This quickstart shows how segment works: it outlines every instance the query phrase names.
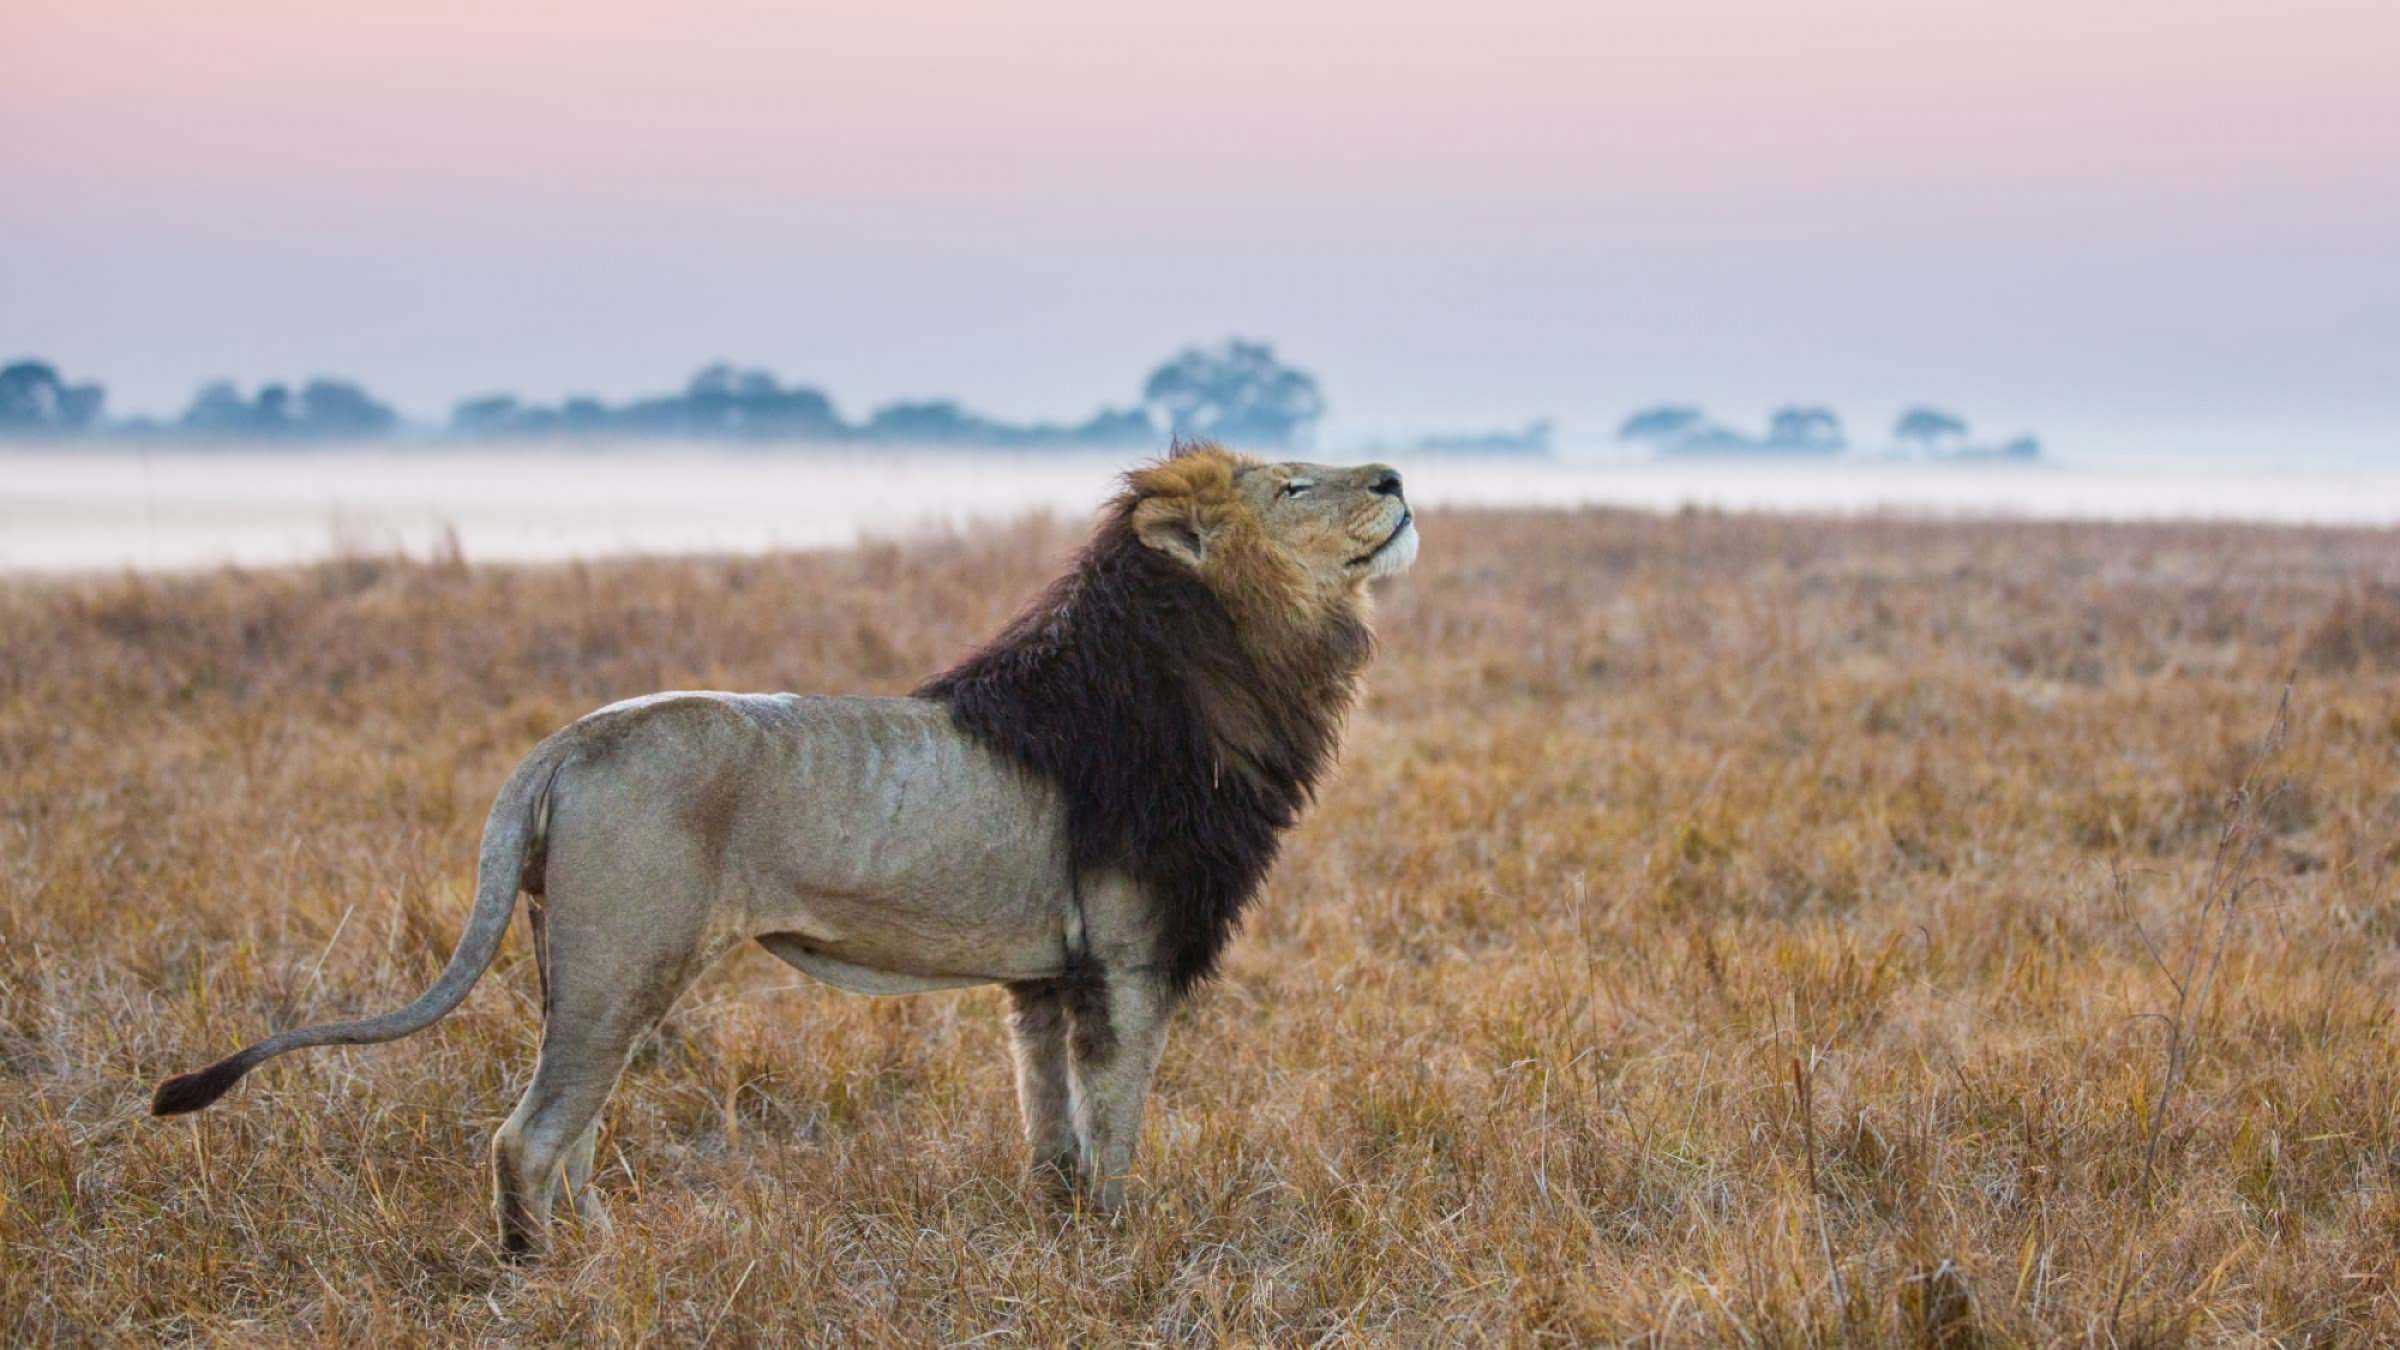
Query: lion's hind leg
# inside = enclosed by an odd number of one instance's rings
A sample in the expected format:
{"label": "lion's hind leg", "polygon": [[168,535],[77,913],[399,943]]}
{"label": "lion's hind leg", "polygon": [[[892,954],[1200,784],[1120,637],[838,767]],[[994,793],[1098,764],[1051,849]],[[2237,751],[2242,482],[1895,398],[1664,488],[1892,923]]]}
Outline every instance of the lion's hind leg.
{"label": "lion's hind leg", "polygon": [[535,1251],[544,1239],[553,1205],[565,1195],[585,1218],[601,1218],[599,1201],[590,1184],[600,1115],[635,1047],[660,1021],[686,987],[708,963],[711,952],[667,950],[646,961],[605,960],[580,969],[564,960],[554,972],[554,996],[532,1082],[494,1140],[492,1156],[502,1249],[513,1257]]}
{"label": "lion's hind leg", "polygon": [[597,1121],[636,1039],[650,1028],[647,1023],[627,1033],[621,1026],[604,1031],[567,1025],[555,1018],[546,1032],[534,1079],[493,1141],[494,1184],[503,1252],[517,1257],[536,1251],[545,1237],[553,1204],[563,1194],[573,1193],[580,1212],[589,1189],[591,1151],[596,1149]]}

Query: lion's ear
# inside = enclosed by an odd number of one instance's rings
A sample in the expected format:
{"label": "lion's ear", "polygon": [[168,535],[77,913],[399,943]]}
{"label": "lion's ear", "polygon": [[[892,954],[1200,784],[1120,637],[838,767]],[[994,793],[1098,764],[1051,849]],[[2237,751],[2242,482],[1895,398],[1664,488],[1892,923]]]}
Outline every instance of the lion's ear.
{"label": "lion's ear", "polygon": [[1133,527],[1137,538],[1145,545],[1197,570],[1206,560],[1214,532],[1204,528],[1191,512],[1189,501],[1154,499],[1141,502],[1134,512]]}

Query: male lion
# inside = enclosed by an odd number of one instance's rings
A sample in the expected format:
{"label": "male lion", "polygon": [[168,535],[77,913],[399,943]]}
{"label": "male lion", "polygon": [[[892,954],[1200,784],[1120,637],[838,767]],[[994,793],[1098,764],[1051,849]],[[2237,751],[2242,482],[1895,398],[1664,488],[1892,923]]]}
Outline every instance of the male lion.
{"label": "male lion", "polygon": [[287,1031],[157,1087],[154,1114],[196,1111],[266,1059],[306,1046],[386,1042],[419,1031],[457,1007],[493,960],[522,889],[527,894],[546,1021],[533,1081],[493,1142],[502,1247],[513,1254],[536,1247],[558,1195],[597,1219],[590,1179],[598,1117],[634,1046],[705,967],[746,939],[821,981],[866,994],[901,994],[1000,982],[1013,1000],[1012,1043],[1023,1123],[1037,1169],[1116,1212],[1171,1007],[1208,976],[1330,758],[1369,649],[1367,582],[1408,567],[1418,542],[1396,471],[1256,461],[1204,444],[1129,474],[1074,566],[991,643],[904,699],[668,692],[603,707],[543,741],[511,774],[487,817],[470,920],[443,974],[411,1005],[383,1016]]}

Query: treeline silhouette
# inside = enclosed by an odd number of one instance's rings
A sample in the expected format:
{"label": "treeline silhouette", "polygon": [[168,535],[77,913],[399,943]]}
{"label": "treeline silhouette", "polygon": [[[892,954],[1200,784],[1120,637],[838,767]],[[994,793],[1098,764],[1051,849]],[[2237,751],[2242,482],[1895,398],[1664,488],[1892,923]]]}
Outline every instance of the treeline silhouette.
{"label": "treeline silhouette", "polygon": [[[783,384],[772,372],[717,364],[701,370],[677,393],[639,399],[614,407],[592,398],[573,398],[553,406],[530,404],[504,394],[466,400],[455,408],[448,429],[455,436],[477,439],[547,439],[565,437],[671,438],[776,441],[872,441],[1000,447],[1141,445],[1157,439],[1160,431],[1144,408],[1104,409],[1079,423],[1013,423],[976,414],[952,400],[899,401],[877,408],[861,422],[844,420],[827,394],[809,386]],[[1278,432],[1287,441],[1301,430],[1295,419]]]}
{"label": "treeline silhouette", "polygon": [[[861,421],[845,420],[824,390],[785,382],[769,371],[718,363],[701,370],[675,392],[613,404],[590,396],[544,405],[500,392],[458,402],[444,426],[416,429],[470,442],[671,439],[761,442],[876,442],[999,448],[1152,446],[1174,438],[1212,438],[1253,448],[1274,449],[1303,445],[1326,407],[1316,377],[1277,358],[1270,344],[1237,339],[1186,349],[1150,372],[1133,406],[1103,408],[1081,421],[1018,423],[975,413],[953,400],[897,401],[875,409]],[[372,441],[406,430],[397,412],[353,381],[313,378],[296,388],[273,382],[247,394],[229,380],[203,386],[185,412],[170,420],[139,418],[111,422],[104,416],[105,390],[96,383],[69,384],[50,363],[27,359],[0,369],[0,436],[49,439],[106,436],[211,442]]]}
{"label": "treeline silhouette", "polygon": [[[1763,435],[1754,436],[1709,420],[1700,408],[1687,405],[1659,405],[1634,412],[1618,427],[1618,440],[1646,445],[1665,457],[1831,457],[1853,449],[1838,415],[1828,407],[1796,405],[1774,410]],[[1968,440],[1968,424],[1961,416],[1921,405],[1906,410],[1897,419],[1884,449],[1887,455],[1965,461],[1995,460],[2030,461],[2040,457],[2037,439],[2026,434],[1994,446]]]}
{"label": "treeline silhouette", "polygon": [[[1326,405],[1316,377],[1279,359],[1269,343],[1235,339],[1186,349],[1152,370],[1129,406],[1105,407],[1077,422],[1014,422],[979,414],[950,399],[902,400],[883,405],[856,422],[844,417],[824,390],[725,362],[705,367],[674,392],[613,403],[581,396],[546,405],[501,392],[461,400],[442,426],[409,428],[395,410],[352,381],[320,377],[292,386],[271,382],[247,394],[230,381],[211,382],[174,419],[107,419],[102,385],[68,381],[48,362],[26,359],[0,368],[0,438],[55,439],[107,437],[224,444],[368,442],[406,432],[483,444],[671,440],[761,443],[855,443],[1007,449],[1158,447],[1172,438],[1210,439],[1261,451],[1305,446]],[[1838,415],[1827,406],[1793,405],[1774,410],[1763,433],[1753,434],[1713,421],[1696,405],[1666,404],[1641,409],[1622,421],[1616,437],[1666,457],[1828,457],[1879,449],[1853,446]],[[1994,444],[1972,441],[1963,417],[1920,405],[1901,414],[1879,451],[1886,456],[1959,461],[2038,459],[2041,446],[2029,435]],[[1553,449],[1554,424],[1541,418],[1516,429],[1424,435],[1391,447],[1420,453],[1546,455]]]}

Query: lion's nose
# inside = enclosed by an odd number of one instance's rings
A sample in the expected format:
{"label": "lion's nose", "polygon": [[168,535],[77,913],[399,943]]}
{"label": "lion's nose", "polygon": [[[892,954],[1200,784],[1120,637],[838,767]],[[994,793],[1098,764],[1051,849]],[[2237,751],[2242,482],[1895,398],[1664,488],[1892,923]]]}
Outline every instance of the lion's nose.
{"label": "lion's nose", "polygon": [[1402,478],[1396,470],[1386,467],[1380,469],[1369,486],[1374,494],[1398,497],[1402,495]]}

